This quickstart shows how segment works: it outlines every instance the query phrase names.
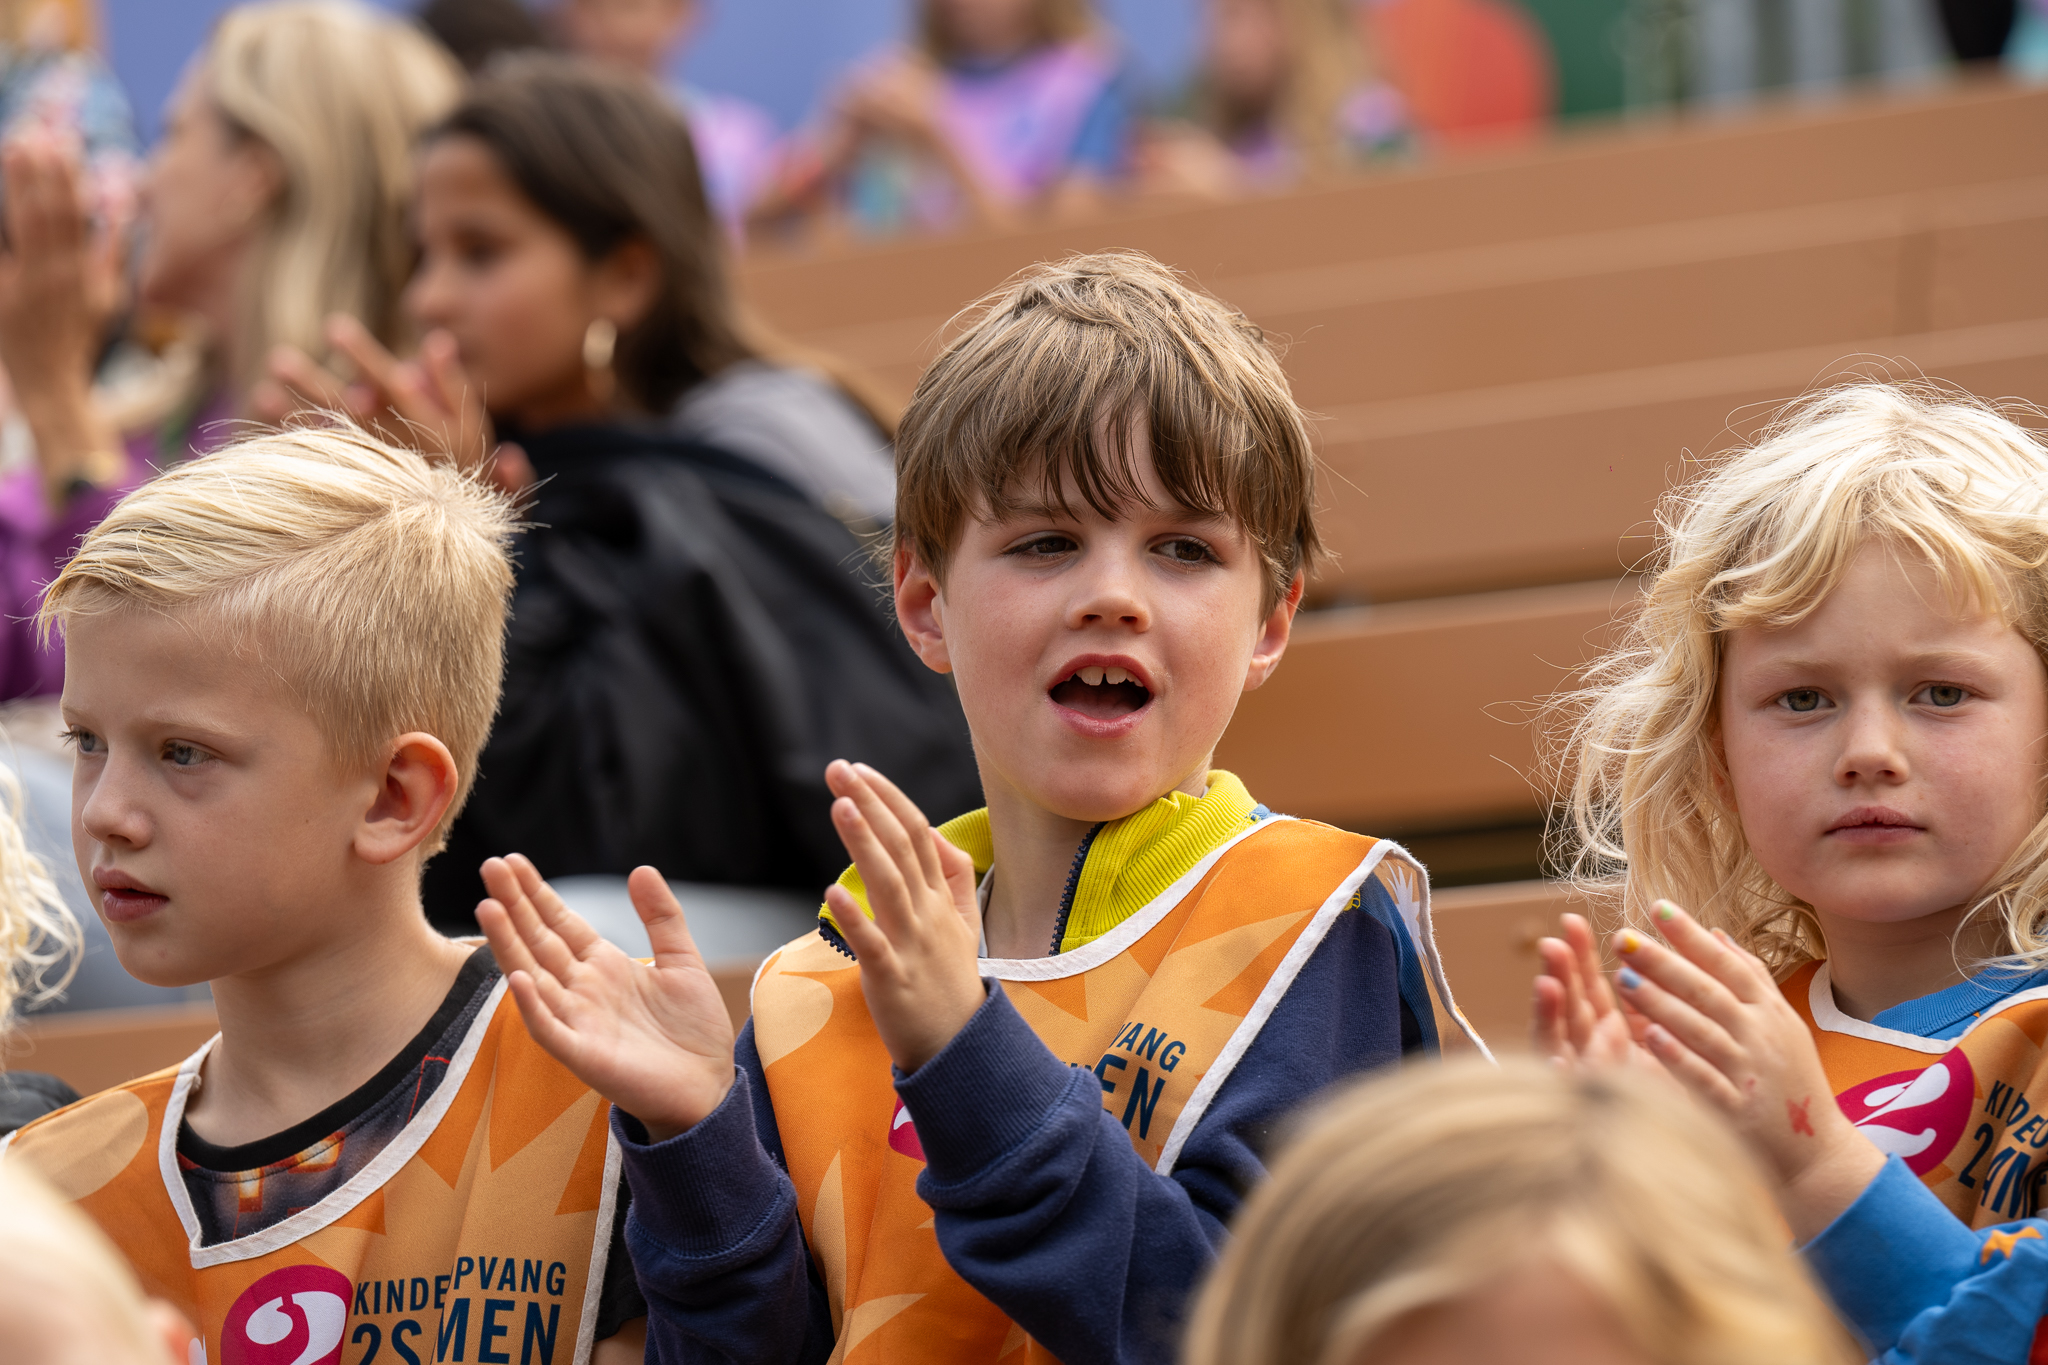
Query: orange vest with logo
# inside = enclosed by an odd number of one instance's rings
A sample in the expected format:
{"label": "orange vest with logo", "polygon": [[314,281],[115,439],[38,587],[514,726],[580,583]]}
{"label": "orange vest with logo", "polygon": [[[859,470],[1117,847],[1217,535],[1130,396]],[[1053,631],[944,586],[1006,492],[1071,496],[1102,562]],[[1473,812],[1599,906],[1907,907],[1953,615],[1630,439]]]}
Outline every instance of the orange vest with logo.
{"label": "orange vest with logo", "polygon": [[533,1042],[501,980],[453,1057],[442,1082],[395,1139],[340,1190],[272,1226],[234,1241],[204,1245],[174,1150],[182,1115],[211,1042],[181,1065],[96,1095],[23,1127],[5,1147],[5,1159],[26,1162],[92,1216],[134,1265],[147,1291],[174,1304],[199,1328],[192,1365],[400,1365],[455,1360],[490,1365],[585,1365],[591,1352],[618,1181],[619,1154],[609,1132],[609,1106]]}
{"label": "orange vest with logo", "polygon": [[1824,962],[1806,964],[1783,983],[1784,992],[1811,1029],[1838,1105],[1885,1154],[1898,1156],[1966,1225],[1984,1227],[2034,1215],[2048,1168],[2048,988],[2021,991],[1997,1003],[1955,1039],[1928,1039],[1852,1019],[1835,1005]]}
{"label": "orange vest with logo", "polygon": [[[1213,850],[1157,898],[1101,937],[1067,953],[1039,959],[983,959],[982,975],[998,979],[1013,1005],[1055,1055],[1102,1077],[1104,1108],[1122,1122],[1136,1151],[1162,1176],[1171,1173],[1182,1146],[1306,961],[1370,876],[1389,890],[1425,966],[1440,1039],[1484,1050],[1454,1007],[1436,959],[1428,920],[1426,876],[1397,846],[1309,822],[1274,816]],[[753,996],[755,1037],[806,1239],[827,1289],[840,1362],[1047,1362],[1051,1356],[949,1267],[937,1241],[933,1211],[915,1192],[923,1154],[893,1088],[891,1061],[867,1011],[856,964],[815,934],[779,949],[757,975]]]}

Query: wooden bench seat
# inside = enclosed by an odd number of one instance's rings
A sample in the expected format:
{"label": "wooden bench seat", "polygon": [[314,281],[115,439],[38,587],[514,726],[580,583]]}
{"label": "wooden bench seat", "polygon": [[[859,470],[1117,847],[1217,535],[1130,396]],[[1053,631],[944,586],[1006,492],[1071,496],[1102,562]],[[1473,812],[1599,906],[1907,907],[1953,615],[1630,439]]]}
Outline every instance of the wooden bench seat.
{"label": "wooden bench seat", "polygon": [[1574,671],[1607,643],[1616,612],[1626,610],[1634,586],[1625,579],[1313,613],[1302,618],[1283,664],[1265,686],[1245,697],[1218,750],[1217,763],[1241,776],[1255,795],[1274,809],[1375,834],[1540,820],[1547,805],[1532,782],[1538,748],[1529,721],[1532,703],[1567,686]]}

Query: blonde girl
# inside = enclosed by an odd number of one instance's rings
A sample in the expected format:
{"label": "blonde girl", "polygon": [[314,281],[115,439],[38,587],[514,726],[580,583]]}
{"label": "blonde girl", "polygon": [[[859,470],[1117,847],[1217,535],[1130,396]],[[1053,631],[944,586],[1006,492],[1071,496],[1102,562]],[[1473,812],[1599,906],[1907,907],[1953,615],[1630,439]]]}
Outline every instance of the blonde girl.
{"label": "blonde girl", "polygon": [[1786,1246],[1760,1170],[1726,1129],[1671,1085],[1631,1072],[1570,1072],[1524,1059],[1502,1066],[1460,1061],[1363,1082],[1317,1109],[1249,1202],[1193,1314],[1183,1365],[1410,1365],[1448,1359],[1595,1365],[1844,1365],[1855,1357],[1808,1276]]}
{"label": "blonde girl", "polygon": [[[1756,445],[1721,462],[1667,507],[1661,556],[1622,648],[1593,669],[1591,687],[1570,701],[1568,846],[1583,885],[1614,898],[1627,925],[1614,943],[1624,966],[1609,989],[1584,922],[1568,917],[1565,942],[1547,941],[1537,993],[1537,1037],[1552,1054],[1652,1058],[1732,1117],[1775,1172],[1786,1217],[1851,1321],[1889,1359],[1933,1358],[1943,1332],[2010,1343],[1982,1359],[2026,1359],[2048,1280],[2041,1230],[2031,1224],[2048,1158],[2048,1071],[2048,823],[2048,452],[2035,434],[1993,406],[1937,386],[1861,383],[1799,402]],[[2003,1298],[2035,1307],[1993,1322],[1974,1277],[1997,1273]]]}

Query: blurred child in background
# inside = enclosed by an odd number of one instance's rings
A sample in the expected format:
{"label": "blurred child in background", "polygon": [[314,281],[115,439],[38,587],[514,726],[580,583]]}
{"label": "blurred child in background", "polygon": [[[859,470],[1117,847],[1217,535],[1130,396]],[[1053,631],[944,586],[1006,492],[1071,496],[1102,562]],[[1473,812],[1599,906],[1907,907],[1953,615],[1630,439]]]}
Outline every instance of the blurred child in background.
{"label": "blurred child in background", "polygon": [[756,218],[765,223],[808,214],[836,215],[866,234],[949,228],[976,222],[1001,223],[1032,212],[1061,212],[1094,201],[1096,191],[1126,175],[1132,114],[1130,84],[1122,58],[1086,0],[920,0],[917,38],[905,48],[868,59],[846,80],[817,129],[795,141],[776,184],[757,207]]}
{"label": "blurred child in background", "polygon": [[1675,1087],[1645,1072],[1573,1073],[1523,1060],[1499,1068],[1466,1059],[1361,1082],[1309,1114],[1245,1209],[1194,1311],[1183,1365],[1430,1365],[1480,1361],[1509,1365],[1847,1365],[1857,1358],[1811,1279],[1787,1247],[1761,1171],[1728,1131]]}
{"label": "blurred child in background", "polygon": [[562,0],[554,13],[564,40],[572,50],[651,79],[672,91],[688,121],[708,199],[719,218],[738,238],[748,210],[774,168],[779,136],[771,115],[747,101],[671,80],[671,68],[702,17],[697,0]]}
{"label": "blurred child in background", "polygon": [[128,1264],[89,1219],[59,1199],[19,1163],[0,1163],[0,1335],[10,1365],[194,1365],[186,1349],[193,1333],[182,1315],[165,1302],[146,1298]]}
{"label": "blurred child in background", "polygon": [[41,860],[28,850],[20,821],[23,805],[20,783],[11,770],[0,767],[0,906],[0,1135],[79,1098],[63,1080],[40,1072],[6,1070],[4,1048],[19,1005],[47,999],[63,989],[75,971],[81,947],[80,930]]}
{"label": "blurred child in background", "polygon": [[137,285],[141,305],[201,336],[192,365],[171,367],[118,406],[93,390],[93,375],[126,290],[117,227],[78,152],[46,137],[6,151],[8,251],[0,256],[0,349],[35,441],[41,476],[17,475],[0,492],[0,698],[53,695],[62,684],[62,653],[33,639],[35,596],[80,537],[155,466],[225,438],[208,424],[247,412],[269,348],[285,341],[325,353],[323,322],[331,311],[355,313],[391,345],[406,339],[397,298],[412,265],[404,212],[410,194],[413,138],[457,96],[460,74],[444,52],[409,23],[345,0],[285,0],[236,8],[222,17],[178,89],[143,183],[143,238]]}
{"label": "blurred child in background", "polygon": [[1201,66],[1173,121],[1153,125],[1141,143],[1138,162],[1141,185],[1147,190],[1224,197],[1248,191],[1276,189],[1402,150],[1407,135],[1402,97],[1371,71],[1364,39],[1348,0],[1212,0],[1205,6]]}
{"label": "blurred child in background", "polygon": [[1727,459],[1682,496],[1628,644],[1593,668],[1593,687],[1575,699],[1571,833],[1595,885],[1618,894],[1630,927],[1619,936],[1618,1010],[1583,921],[1568,920],[1567,942],[1546,941],[1537,997],[1539,1040],[1555,1055],[1650,1056],[1732,1118],[1772,1168],[1787,1221],[1847,1318],[1884,1360],[2031,1359],[2047,1346],[2048,1244],[2037,1213],[2048,1125],[2048,818],[2048,453],[2039,436],[1989,406],[1937,386],[1860,384],[1802,401],[1755,447]]}

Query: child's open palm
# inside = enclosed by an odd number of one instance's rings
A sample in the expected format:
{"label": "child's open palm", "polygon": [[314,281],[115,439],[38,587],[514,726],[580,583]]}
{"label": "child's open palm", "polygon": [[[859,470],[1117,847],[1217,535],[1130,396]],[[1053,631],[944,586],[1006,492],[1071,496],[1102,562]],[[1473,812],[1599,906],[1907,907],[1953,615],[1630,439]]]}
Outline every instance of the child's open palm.
{"label": "child's open palm", "polygon": [[978,969],[980,926],[972,859],[939,835],[909,798],[872,767],[836,761],[827,770],[827,782],[836,795],[832,816],[867,890],[872,920],[842,886],[829,887],[826,900],[860,967],[862,988],[870,1013],[895,1065],[908,1073],[923,1065],[961,1030],[986,998]]}
{"label": "child's open palm", "polygon": [[734,1083],[734,1031],[725,1004],[688,931],[681,907],[656,869],[642,866],[628,878],[630,898],[648,932],[654,955],[651,966],[634,961],[569,909],[523,855],[486,861],[482,873],[491,895],[476,913],[534,1038],[585,1083],[643,1123],[656,1142],[689,1128],[714,1111]]}
{"label": "child's open palm", "polygon": [[1853,1127],[1838,1106],[1811,1034],[1764,964],[1720,931],[1709,931],[1669,901],[1656,904],[1654,917],[1670,947],[1628,930],[1617,941],[1624,967],[1618,981],[1625,1003],[1649,1020],[1642,1042],[1677,1080],[1734,1124],[1780,1180],[1780,1204],[1801,1241],[1818,1233],[1850,1204],[1883,1164],[1883,1155]]}

